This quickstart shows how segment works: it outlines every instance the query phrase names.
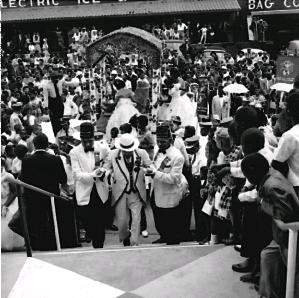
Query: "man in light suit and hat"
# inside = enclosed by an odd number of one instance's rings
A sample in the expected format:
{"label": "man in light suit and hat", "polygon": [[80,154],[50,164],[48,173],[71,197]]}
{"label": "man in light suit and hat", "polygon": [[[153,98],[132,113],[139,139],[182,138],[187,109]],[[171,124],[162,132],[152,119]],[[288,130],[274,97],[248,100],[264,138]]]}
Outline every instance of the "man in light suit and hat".
{"label": "man in light suit and hat", "polygon": [[75,180],[75,188],[78,207],[80,217],[88,235],[92,240],[92,244],[94,248],[103,248],[105,237],[105,223],[108,205],[107,207],[108,193],[108,184],[103,182],[103,172],[102,165],[107,158],[110,150],[107,144],[102,141],[95,141],[94,130],[94,126],[89,122],[83,122],[80,126],[80,132],[81,144],[77,146],[70,151],[71,164]]}
{"label": "man in light suit and hat", "polygon": [[184,162],[184,158],[179,150],[174,147],[173,144],[171,132],[169,126],[165,125],[159,125],[157,129],[156,133],[159,150],[154,157],[154,166],[149,171],[153,178],[152,189],[151,191],[155,224],[156,228],[159,233],[161,238],[154,243],[179,244],[179,223],[178,219],[180,215],[180,209],[179,204],[183,197],[184,189],[186,190],[187,182],[182,173]]}
{"label": "man in light suit and hat", "polygon": [[[146,200],[145,168],[150,166],[151,161],[146,151],[138,148],[139,146],[139,140],[129,133],[121,134],[121,137],[115,140],[115,145],[116,149],[111,151],[109,157],[105,162],[104,167],[106,171],[106,177],[111,172],[113,172],[112,190],[112,204],[115,208],[115,215],[117,220],[119,232],[119,239],[125,246],[134,245],[138,245],[138,240],[140,232],[141,209]],[[130,212],[132,217],[131,227],[129,230]]]}

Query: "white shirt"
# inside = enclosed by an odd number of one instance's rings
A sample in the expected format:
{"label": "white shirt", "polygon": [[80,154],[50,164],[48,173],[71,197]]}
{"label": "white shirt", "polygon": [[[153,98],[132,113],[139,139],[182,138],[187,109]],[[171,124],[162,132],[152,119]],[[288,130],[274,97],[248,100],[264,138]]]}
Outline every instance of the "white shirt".
{"label": "white shirt", "polygon": [[76,116],[78,113],[78,107],[72,100],[73,96],[67,96],[66,101],[64,103],[64,116]]}
{"label": "white shirt", "polygon": [[288,180],[295,186],[299,186],[299,123],[283,134],[279,141],[278,147],[274,153],[274,159],[280,162],[287,162],[289,167]]}
{"label": "white shirt", "polygon": [[184,23],[180,24],[177,25],[178,31],[183,31],[189,27]]}
{"label": "white shirt", "polygon": [[189,156],[189,160],[191,164],[192,170],[192,175],[195,176],[199,176],[200,174],[200,170],[202,166],[201,154],[199,150],[195,155],[187,155]]}

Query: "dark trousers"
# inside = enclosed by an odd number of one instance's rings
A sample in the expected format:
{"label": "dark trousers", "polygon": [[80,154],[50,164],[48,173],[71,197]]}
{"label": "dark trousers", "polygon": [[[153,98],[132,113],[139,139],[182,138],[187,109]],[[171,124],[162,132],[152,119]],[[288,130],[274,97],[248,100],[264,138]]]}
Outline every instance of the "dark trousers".
{"label": "dark trousers", "polygon": [[163,208],[157,207],[155,203],[154,196],[152,198],[152,207],[154,218],[155,226],[160,236],[166,243],[167,244],[178,244],[179,242],[179,230],[181,221],[180,220],[181,211],[180,213],[180,207],[178,206],[171,208]]}
{"label": "dark trousers", "polygon": [[241,251],[241,256],[249,258],[259,259],[260,254],[263,249],[271,242],[272,238],[272,219],[267,215],[261,211],[256,202],[245,202],[243,206],[242,232]]}
{"label": "dark trousers", "polygon": [[141,225],[141,231],[145,231],[147,228],[147,222],[145,210],[146,206],[143,206],[141,210],[141,222],[140,227]]}
{"label": "dark trousers", "polygon": [[185,242],[186,241],[191,241],[192,237],[190,229],[191,220],[192,212],[192,195],[189,195],[182,199],[179,206],[180,216],[180,224],[179,228],[180,234],[180,240]]}
{"label": "dark trousers", "polygon": [[104,205],[97,193],[96,187],[94,184],[90,197],[90,201],[88,205],[84,206],[79,206],[78,209],[80,218],[86,231],[88,235],[92,240],[92,244],[94,248],[102,248],[104,244],[105,236],[105,228],[107,209],[107,201]]}
{"label": "dark trousers", "polygon": [[51,112],[50,115],[50,120],[51,122],[54,135],[55,137],[57,134],[61,129],[61,123],[60,118],[55,115],[54,116]]}

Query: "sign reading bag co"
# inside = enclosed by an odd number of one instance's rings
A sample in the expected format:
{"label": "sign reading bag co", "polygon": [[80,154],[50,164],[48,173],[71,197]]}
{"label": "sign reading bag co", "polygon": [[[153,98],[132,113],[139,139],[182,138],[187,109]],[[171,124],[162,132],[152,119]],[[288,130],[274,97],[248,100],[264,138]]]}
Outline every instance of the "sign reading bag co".
{"label": "sign reading bag co", "polygon": [[249,11],[265,11],[284,10],[288,10],[299,9],[299,0],[248,0],[248,7]]}

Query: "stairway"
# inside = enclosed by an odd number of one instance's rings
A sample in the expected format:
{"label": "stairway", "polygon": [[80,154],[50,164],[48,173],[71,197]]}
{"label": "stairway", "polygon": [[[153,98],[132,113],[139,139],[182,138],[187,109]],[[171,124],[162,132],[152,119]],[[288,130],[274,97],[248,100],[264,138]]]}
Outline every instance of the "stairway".
{"label": "stairway", "polygon": [[[239,274],[231,271],[231,265],[241,259],[232,247],[226,247],[222,245],[208,246],[200,246],[196,243],[191,242],[173,246],[145,244],[135,247],[125,247],[118,245],[107,246],[103,249],[93,249],[86,247],[71,249],[65,249],[59,252],[35,252],[32,258],[22,260],[23,264],[18,266],[13,266],[15,260],[20,259],[21,253],[7,253],[2,256],[2,285],[7,285],[11,288],[2,289],[2,297],[21,298],[84,297],[88,298],[99,297],[107,298],[126,297],[162,298],[166,297],[177,298],[207,297],[248,298],[257,297],[257,293],[246,284],[239,281]],[[11,267],[20,272],[18,279],[15,273],[11,274]],[[8,279],[14,277],[14,281]]]}

